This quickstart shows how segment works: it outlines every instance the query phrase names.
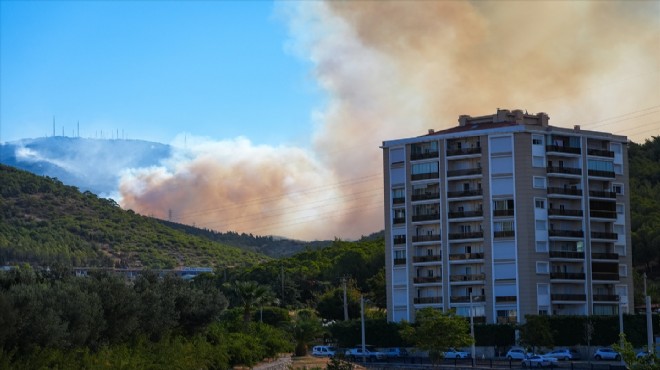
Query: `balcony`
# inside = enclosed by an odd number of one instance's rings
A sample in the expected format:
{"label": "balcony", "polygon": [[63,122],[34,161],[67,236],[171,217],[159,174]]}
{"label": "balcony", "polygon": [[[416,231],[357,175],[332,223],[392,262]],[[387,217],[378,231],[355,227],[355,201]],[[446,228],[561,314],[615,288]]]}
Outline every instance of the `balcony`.
{"label": "balcony", "polygon": [[414,194],[411,196],[411,200],[414,201],[426,200],[439,199],[440,197],[439,191],[435,193],[430,193]]}
{"label": "balcony", "polygon": [[483,215],[483,211],[481,210],[478,210],[474,211],[467,211],[449,212],[448,214],[448,218],[450,219],[461,218],[478,217],[482,217]]}
{"label": "balcony", "polygon": [[412,217],[412,222],[429,221],[434,220],[439,221],[440,217],[439,213],[434,213],[434,214],[414,215]]}
{"label": "balcony", "polygon": [[584,294],[551,294],[551,300],[554,301],[577,301],[582,302],[586,301],[586,295]]}
{"label": "balcony", "polygon": [[432,172],[430,173],[426,173],[412,174],[411,177],[411,181],[421,180],[430,179],[438,179],[439,177],[439,173],[437,172]]}
{"label": "balcony", "polygon": [[608,272],[592,272],[592,280],[605,281],[619,281],[619,275],[618,273]]}
{"label": "balcony", "polygon": [[591,190],[589,191],[589,195],[590,197],[607,198],[612,199],[616,199],[618,193],[606,191],[595,191]]}
{"label": "balcony", "polygon": [[416,277],[412,280],[415,284],[432,283],[437,283],[441,282],[441,277],[439,276],[436,276],[432,277]]}
{"label": "balcony", "polygon": [[449,149],[445,152],[448,157],[450,156],[469,155],[475,154],[479,154],[483,151],[481,151],[481,147],[478,147],[474,148],[467,148]]}
{"label": "balcony", "polygon": [[441,241],[441,235],[437,234],[432,234],[434,235],[421,235],[413,236],[412,239],[413,243],[418,242]]}
{"label": "balcony", "polygon": [[418,263],[433,262],[437,262],[441,261],[441,256],[439,255],[426,255],[424,256],[413,256],[413,263]]}
{"label": "balcony", "polygon": [[485,280],[485,274],[481,273],[483,274],[476,274],[456,275],[452,275],[450,276],[450,280],[451,282],[472,281],[481,281]]}
{"label": "balcony", "polygon": [[414,304],[441,304],[442,302],[442,297],[418,297],[414,298]]}
{"label": "balcony", "polygon": [[[468,295],[466,296],[451,296],[450,299],[451,303],[468,303],[470,302],[470,296]],[[472,302],[485,302],[485,296],[481,295],[473,295],[471,298],[472,298]]]}
{"label": "balcony", "polygon": [[507,303],[516,302],[517,300],[517,296],[496,296],[495,298],[495,302],[498,303]]}
{"label": "balcony", "polygon": [[591,231],[591,236],[594,240],[595,239],[618,240],[618,235],[617,233],[605,232],[595,232]]}
{"label": "balcony", "polygon": [[411,153],[410,158],[411,161],[425,159],[433,158],[437,158],[439,155],[439,151],[430,151],[426,152],[423,152]]}
{"label": "balcony", "polygon": [[619,254],[617,253],[592,253],[592,259],[611,260],[618,260],[619,258]]}
{"label": "balcony", "polygon": [[597,302],[618,302],[618,295],[606,294],[594,294],[593,296],[593,300]]}
{"label": "balcony", "polygon": [[594,149],[588,148],[587,150],[587,154],[589,155],[596,156],[614,158],[614,152],[612,151],[600,149]]}
{"label": "balcony", "polygon": [[449,256],[449,260],[463,260],[478,259],[482,259],[484,258],[484,254],[485,253],[482,252],[478,253],[460,253],[450,254]]}
{"label": "balcony", "polygon": [[450,198],[468,197],[477,196],[481,196],[483,192],[482,189],[473,189],[475,190],[471,190],[455,191],[447,192],[447,197]]}
{"label": "balcony", "polygon": [[584,237],[584,231],[582,230],[562,230],[550,229],[547,234],[551,237],[565,237],[580,238]]}
{"label": "balcony", "polygon": [[559,216],[578,217],[582,217],[583,215],[583,211],[581,210],[575,210],[557,209],[551,208],[549,209],[548,210],[548,216]]}
{"label": "balcony", "polygon": [[449,233],[448,238],[448,239],[452,240],[463,239],[470,239],[483,238],[483,231],[479,231],[477,232],[471,232],[453,233]]}
{"label": "balcony", "polygon": [[550,187],[546,190],[548,194],[559,194],[575,196],[582,196],[582,193],[583,194],[581,189],[566,188],[558,187]]}
{"label": "balcony", "polygon": [[550,251],[549,253],[549,257],[552,258],[573,259],[584,259],[585,255],[585,253],[584,252],[572,251]]}
{"label": "balcony", "polygon": [[493,235],[495,239],[496,238],[501,238],[514,237],[515,235],[515,231],[513,230],[507,230],[503,231],[494,231]]}
{"label": "balcony", "polygon": [[395,197],[393,198],[392,199],[392,203],[395,204],[401,204],[405,203],[405,197]]}
{"label": "balcony", "polygon": [[550,275],[550,279],[571,280],[584,280],[585,278],[585,273],[573,272],[551,272]]}
{"label": "balcony", "polygon": [[481,168],[472,168],[470,169],[449,170],[448,169],[446,176],[449,177],[467,176],[476,175],[480,175],[482,170]]}
{"label": "balcony", "polygon": [[493,215],[494,217],[509,216],[514,216],[514,209],[504,209],[502,210],[493,210]]}
{"label": "balcony", "polygon": [[577,147],[564,146],[554,145],[546,145],[546,152],[555,152],[573,154],[581,154],[581,148]]}
{"label": "balcony", "polygon": [[394,245],[405,244],[406,242],[406,236],[404,235],[395,235],[393,239],[393,243]]}
{"label": "balcony", "polygon": [[611,171],[594,170],[590,169],[588,171],[588,175],[591,176],[600,177],[615,178],[615,172]]}
{"label": "balcony", "polygon": [[404,224],[405,222],[405,217],[397,217],[393,218],[393,224]]}
{"label": "balcony", "polygon": [[593,218],[597,218],[616,219],[617,215],[616,211],[595,210],[591,210],[589,215]]}
{"label": "balcony", "polygon": [[393,264],[396,265],[405,265],[406,263],[406,258],[394,258],[393,260]]}
{"label": "balcony", "polygon": [[551,174],[552,173],[560,174],[581,175],[582,173],[581,169],[579,168],[565,167],[560,167],[548,166],[547,168],[546,166],[547,173]]}

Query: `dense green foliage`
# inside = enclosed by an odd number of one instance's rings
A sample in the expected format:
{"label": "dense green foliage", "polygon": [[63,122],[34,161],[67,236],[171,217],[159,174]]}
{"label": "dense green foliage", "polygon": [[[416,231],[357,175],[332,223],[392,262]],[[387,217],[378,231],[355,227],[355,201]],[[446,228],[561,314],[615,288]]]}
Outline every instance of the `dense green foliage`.
{"label": "dense green foliage", "polygon": [[438,359],[444,357],[444,352],[448,351],[450,347],[465,347],[473,344],[473,339],[470,334],[470,325],[468,321],[465,317],[455,315],[453,312],[441,312],[432,308],[425,308],[417,311],[415,324],[411,325],[403,325],[401,332],[402,337],[417,348],[428,351],[429,355],[432,359]]}
{"label": "dense green foliage", "polygon": [[183,265],[192,266],[218,266],[254,264],[269,258],[168,228],[154,219],[138,215],[131,211],[121,210],[113,200],[100,198],[89,192],[81,193],[74,187],[64,185],[55,179],[41,177],[0,164],[0,265],[15,262],[26,262],[43,265],[104,266],[166,268],[172,268]]}

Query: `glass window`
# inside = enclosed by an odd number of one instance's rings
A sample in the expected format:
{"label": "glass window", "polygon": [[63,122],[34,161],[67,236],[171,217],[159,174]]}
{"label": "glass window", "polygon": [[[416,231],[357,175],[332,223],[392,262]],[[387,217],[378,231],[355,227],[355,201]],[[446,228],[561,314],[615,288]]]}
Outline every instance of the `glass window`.
{"label": "glass window", "polygon": [[619,194],[624,194],[623,189],[623,184],[614,183],[613,185],[612,183],[612,192]]}
{"label": "glass window", "polygon": [[536,252],[547,252],[548,250],[547,242],[543,241],[537,241],[536,244]]}
{"label": "glass window", "polygon": [[543,136],[539,135],[533,135],[532,138],[532,144],[535,145],[543,145]]}
{"label": "glass window", "polygon": [[535,208],[540,209],[545,209],[545,199],[539,198],[535,198]]}
{"label": "glass window", "polygon": [[540,262],[536,262],[536,273],[539,274],[548,274],[549,272],[549,263],[547,262],[542,262],[538,261]]}
{"label": "glass window", "polygon": [[494,231],[510,231],[514,230],[514,225],[513,221],[504,221],[500,222],[495,222],[494,225]]}
{"label": "glass window", "polygon": [[416,174],[436,173],[439,171],[438,168],[438,162],[427,162],[429,163],[425,163],[413,164],[411,169],[413,175]]}
{"label": "glass window", "polygon": [[593,160],[588,160],[588,169],[591,170],[614,172],[613,163],[609,161]]}
{"label": "glass window", "polygon": [[540,177],[534,176],[533,179],[533,186],[534,188],[538,188],[545,189],[546,187],[546,178],[544,177]]}

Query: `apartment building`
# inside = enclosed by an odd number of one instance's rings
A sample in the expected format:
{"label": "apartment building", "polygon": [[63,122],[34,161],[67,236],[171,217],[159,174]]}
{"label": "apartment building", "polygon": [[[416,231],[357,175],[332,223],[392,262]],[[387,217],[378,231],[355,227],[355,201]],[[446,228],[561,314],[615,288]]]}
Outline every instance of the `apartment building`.
{"label": "apartment building", "polygon": [[572,129],[550,126],[548,115],[498,109],[495,115],[475,117],[460,115],[459,126],[417,137],[384,141],[383,147],[387,298],[388,320],[393,321],[414,321],[416,310],[427,307],[445,310],[454,309],[461,315],[474,317],[475,322],[500,323],[522,322],[527,314],[568,315],[616,315],[619,311],[632,312],[633,289],[626,137],[603,132],[585,131],[576,126]]}

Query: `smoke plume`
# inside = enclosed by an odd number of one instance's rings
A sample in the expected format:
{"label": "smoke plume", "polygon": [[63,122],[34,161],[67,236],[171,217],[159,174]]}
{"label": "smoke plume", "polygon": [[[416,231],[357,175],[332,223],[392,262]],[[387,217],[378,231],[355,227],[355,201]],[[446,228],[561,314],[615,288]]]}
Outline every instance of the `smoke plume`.
{"label": "smoke plume", "polygon": [[313,113],[315,129],[311,150],[288,147],[255,147],[245,139],[197,144],[157,168],[132,170],[124,175],[121,188],[122,206],[167,219],[172,208],[174,220],[220,230],[233,230],[311,239],[335,237],[352,238],[383,229],[382,153],[378,146],[385,140],[424,134],[428,128],[441,129],[456,126],[459,114],[479,115],[495,113],[496,107],[549,113],[552,125],[607,131],[626,136],[636,141],[660,133],[660,2],[555,2],[375,1],[355,1],[283,3],[278,10],[289,22],[293,51],[315,64],[314,76],[328,97],[327,105]]}

